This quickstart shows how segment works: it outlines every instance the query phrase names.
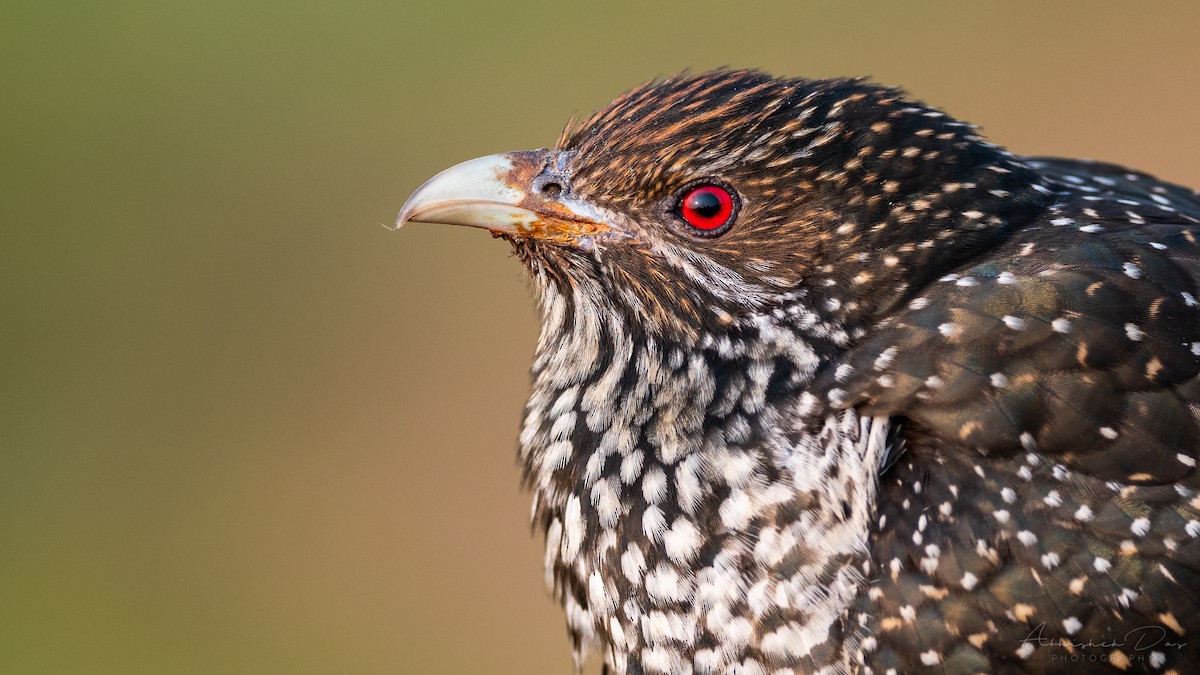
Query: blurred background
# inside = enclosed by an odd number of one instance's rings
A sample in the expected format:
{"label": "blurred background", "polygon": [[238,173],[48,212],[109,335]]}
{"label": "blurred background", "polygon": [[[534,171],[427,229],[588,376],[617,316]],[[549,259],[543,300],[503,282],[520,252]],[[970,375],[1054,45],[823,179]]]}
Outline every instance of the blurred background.
{"label": "blurred background", "polygon": [[0,673],[566,673],[571,665],[562,617],[543,589],[540,544],[527,527],[529,496],[520,490],[513,450],[537,325],[523,271],[504,245],[477,230],[417,225],[396,233],[385,228],[409,193],[434,172],[481,154],[550,145],[572,113],[585,114],[634,84],[689,67],[756,66],[784,75],[871,75],[982,126],[991,139],[1020,152],[1103,158],[1199,187],[1200,3],[1044,2],[971,3],[893,2],[640,3],[594,2],[166,2],[16,3],[0,24],[0,520]]}

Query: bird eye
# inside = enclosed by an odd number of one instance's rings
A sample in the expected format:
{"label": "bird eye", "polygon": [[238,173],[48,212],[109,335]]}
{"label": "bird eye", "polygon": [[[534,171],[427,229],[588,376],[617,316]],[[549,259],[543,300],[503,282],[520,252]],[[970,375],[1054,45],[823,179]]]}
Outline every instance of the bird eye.
{"label": "bird eye", "polygon": [[705,236],[714,236],[723,233],[734,220],[735,210],[735,197],[731,191],[721,186],[710,184],[701,184],[684,190],[676,206],[677,213],[687,224]]}

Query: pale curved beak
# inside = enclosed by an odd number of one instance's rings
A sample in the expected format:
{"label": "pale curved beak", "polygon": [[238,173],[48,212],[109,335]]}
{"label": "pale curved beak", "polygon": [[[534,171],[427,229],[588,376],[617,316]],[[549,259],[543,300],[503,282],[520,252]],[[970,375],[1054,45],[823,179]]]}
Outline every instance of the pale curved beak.
{"label": "pale curved beak", "polygon": [[559,151],[536,150],[497,154],[466,161],[443,171],[427,181],[407,199],[396,220],[397,229],[409,222],[439,223],[483,228],[499,234],[550,240],[569,241],[610,230],[601,214],[590,204],[570,195],[569,178],[562,170],[566,160]]}

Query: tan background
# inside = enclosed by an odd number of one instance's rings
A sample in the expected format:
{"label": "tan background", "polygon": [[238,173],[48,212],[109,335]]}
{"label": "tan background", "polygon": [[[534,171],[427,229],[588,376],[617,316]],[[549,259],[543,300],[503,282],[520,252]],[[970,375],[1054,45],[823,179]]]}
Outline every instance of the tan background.
{"label": "tan background", "polygon": [[420,181],[452,163],[482,154],[551,144],[571,113],[586,113],[635,83],[687,67],[754,66],[789,75],[870,74],[982,125],[991,138],[1018,151],[1106,158],[1200,187],[1200,3],[1076,2],[778,2],[770,3],[452,2],[114,2],[10,5],[0,30],[0,673],[564,673],[570,664],[561,617],[542,589],[539,543],[527,531],[528,496],[520,493],[512,450],[537,326],[522,273],[503,245],[474,230],[419,225],[394,234],[383,227]]}

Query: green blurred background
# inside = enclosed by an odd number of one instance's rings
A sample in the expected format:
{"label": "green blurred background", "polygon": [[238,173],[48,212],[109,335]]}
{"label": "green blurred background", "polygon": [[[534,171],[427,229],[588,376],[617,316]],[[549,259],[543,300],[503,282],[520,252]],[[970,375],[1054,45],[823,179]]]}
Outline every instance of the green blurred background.
{"label": "green blurred background", "polygon": [[1105,158],[1199,187],[1200,3],[1018,2],[529,3],[283,2],[117,2],[8,5],[0,22],[0,310],[0,673],[565,673],[570,664],[562,618],[543,590],[540,545],[527,529],[528,497],[519,490],[513,448],[537,324],[522,272],[504,245],[475,230],[416,225],[397,233],[385,229],[408,193],[437,170],[475,155],[551,144],[572,113],[586,113],[633,84],[687,67],[756,66],[787,75],[872,75],[981,125],[992,139],[1021,152]]}

